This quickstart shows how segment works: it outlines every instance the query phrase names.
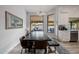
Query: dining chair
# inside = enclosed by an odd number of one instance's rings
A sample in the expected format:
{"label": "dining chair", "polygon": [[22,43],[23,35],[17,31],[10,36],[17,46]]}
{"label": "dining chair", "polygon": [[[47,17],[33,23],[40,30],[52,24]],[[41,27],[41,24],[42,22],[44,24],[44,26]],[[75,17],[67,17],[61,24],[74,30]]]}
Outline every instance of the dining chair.
{"label": "dining chair", "polygon": [[47,41],[41,40],[43,41],[35,41],[34,50],[35,54],[36,52],[36,50],[39,49],[44,49],[45,52],[43,53],[47,53]]}
{"label": "dining chair", "polygon": [[31,48],[32,48],[32,44],[29,40],[25,39],[24,35],[20,40],[21,45],[22,49],[21,50],[21,55],[23,51],[24,48],[25,50],[25,54],[26,52],[26,50],[27,48],[29,53]]}

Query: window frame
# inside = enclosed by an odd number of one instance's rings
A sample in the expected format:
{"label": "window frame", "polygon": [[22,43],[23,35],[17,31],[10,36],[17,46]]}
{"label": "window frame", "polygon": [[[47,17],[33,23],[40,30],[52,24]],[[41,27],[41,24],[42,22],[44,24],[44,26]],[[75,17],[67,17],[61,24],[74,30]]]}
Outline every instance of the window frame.
{"label": "window frame", "polygon": [[[30,15],[30,32],[31,30],[31,25],[32,21],[31,23],[31,17],[34,16],[40,16],[38,15]],[[44,19],[42,20],[43,26],[43,32],[44,30]],[[41,16],[39,17],[43,17],[45,16]]]}
{"label": "window frame", "polygon": [[[55,31],[54,32],[48,32],[48,19],[49,19],[49,16],[54,15],[54,14],[47,15],[47,31],[48,33],[55,33]],[[54,28],[54,30],[56,29]],[[54,25],[56,25],[54,24]],[[54,21],[53,22],[54,22]],[[55,27],[55,26],[54,27]]]}

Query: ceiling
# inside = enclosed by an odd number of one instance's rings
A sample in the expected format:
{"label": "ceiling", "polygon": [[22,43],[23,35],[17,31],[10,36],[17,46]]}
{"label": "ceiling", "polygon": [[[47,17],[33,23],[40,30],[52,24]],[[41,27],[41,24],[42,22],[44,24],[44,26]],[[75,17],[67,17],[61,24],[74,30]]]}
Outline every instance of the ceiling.
{"label": "ceiling", "polygon": [[55,7],[57,6],[55,5],[26,5],[25,7],[27,12],[41,12],[39,11],[43,12],[47,12],[51,10]]}
{"label": "ceiling", "polygon": [[0,8],[1,6],[4,7],[8,7],[6,6],[11,7],[23,8],[27,11],[25,12],[41,12],[39,11],[43,12],[47,12],[51,10],[57,6],[55,5],[1,5]]}

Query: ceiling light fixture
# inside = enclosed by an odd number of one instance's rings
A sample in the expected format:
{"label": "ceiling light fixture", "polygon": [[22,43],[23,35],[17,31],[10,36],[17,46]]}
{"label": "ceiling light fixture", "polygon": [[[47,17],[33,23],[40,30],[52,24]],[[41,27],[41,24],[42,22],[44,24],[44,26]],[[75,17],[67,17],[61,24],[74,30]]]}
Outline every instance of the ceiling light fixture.
{"label": "ceiling light fixture", "polygon": [[36,15],[42,16],[47,14],[44,12],[40,11],[36,13],[38,14]]}

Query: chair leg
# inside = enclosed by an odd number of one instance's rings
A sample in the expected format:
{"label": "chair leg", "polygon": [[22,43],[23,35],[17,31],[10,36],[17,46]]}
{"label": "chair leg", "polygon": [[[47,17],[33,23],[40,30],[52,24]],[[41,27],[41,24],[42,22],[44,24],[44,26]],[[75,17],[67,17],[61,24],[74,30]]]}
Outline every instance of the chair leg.
{"label": "chair leg", "polygon": [[55,49],[55,55],[56,53],[56,46],[54,47]]}
{"label": "chair leg", "polygon": [[44,51],[45,55],[47,53],[47,49],[45,47],[45,53]]}
{"label": "chair leg", "polygon": [[30,50],[32,49],[28,48],[28,52],[30,52]]}
{"label": "chair leg", "polygon": [[23,51],[23,47],[21,50],[21,55]]}
{"label": "chair leg", "polygon": [[36,49],[34,49],[34,55],[36,53]]}
{"label": "chair leg", "polygon": [[25,49],[25,53],[27,53],[27,49]]}

